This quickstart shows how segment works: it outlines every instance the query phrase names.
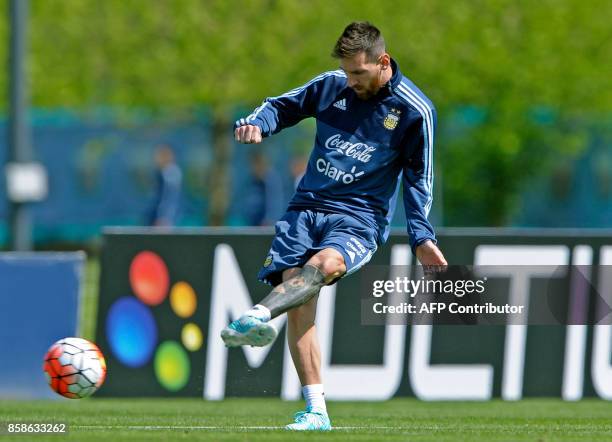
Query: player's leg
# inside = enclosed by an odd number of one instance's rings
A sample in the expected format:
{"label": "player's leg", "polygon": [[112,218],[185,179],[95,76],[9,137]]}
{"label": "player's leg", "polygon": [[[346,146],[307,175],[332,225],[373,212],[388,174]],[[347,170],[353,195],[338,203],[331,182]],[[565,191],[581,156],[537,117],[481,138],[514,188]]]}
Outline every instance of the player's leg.
{"label": "player's leg", "polygon": [[285,312],[304,304],[317,295],[322,287],[339,278],[346,272],[343,256],[331,247],[320,251],[310,258],[302,268],[292,269],[287,274],[288,278],[284,279],[283,283],[273,289],[258,305],[266,308],[270,313],[270,317],[274,318]]}
{"label": "player's leg", "polygon": [[[320,363],[320,351],[315,324],[316,310],[318,295],[318,291],[314,296],[299,306],[287,310],[288,326],[287,332],[289,348],[302,386],[315,385],[321,384]],[[321,269],[327,275],[324,281],[328,283],[341,276],[346,270],[342,257],[335,249],[324,249],[312,257],[307,264]],[[300,275],[300,268],[285,270],[283,277],[285,283],[290,282]],[[277,300],[273,302],[280,304]]]}
{"label": "player's leg", "polygon": [[[320,369],[320,353],[314,320],[316,312],[316,297],[301,306],[288,311],[288,341],[294,363],[302,384],[303,394],[307,402],[306,410],[297,414],[294,423],[285,428],[292,430],[326,430],[331,428],[325,405]],[[339,278],[356,271],[368,263],[377,248],[376,231],[349,217],[337,215],[326,215],[324,235],[318,246],[324,248],[306,263],[318,268],[325,277],[325,283],[328,284]],[[290,277],[286,282],[293,281]]]}
{"label": "player's leg", "polygon": [[[316,309],[318,297],[318,291],[314,296],[300,306],[294,307],[287,311],[287,339],[292,358],[302,386],[302,391],[306,404],[306,410],[296,414],[295,422],[287,426],[287,430],[304,431],[314,430],[323,431],[331,429],[331,423],[328,416],[324,396],[324,391],[321,374],[321,361],[320,348],[315,325]],[[306,264],[318,268],[325,277],[325,283],[329,283],[343,275],[346,269],[342,255],[334,249],[329,248],[316,253]],[[283,273],[284,282],[287,283],[300,277],[300,269],[290,269]]]}
{"label": "player's leg", "polygon": [[[325,429],[331,426],[327,412],[321,375],[321,361],[320,348],[315,323],[318,294],[303,305],[292,309],[287,312],[287,340],[292,359],[302,386],[302,392],[306,405],[306,412],[300,414],[302,422],[295,422],[287,427],[291,430],[312,429]],[[300,269],[291,269],[283,272],[283,280],[289,280],[298,273]],[[307,422],[314,421],[314,426]],[[305,416],[310,412],[312,416]]]}
{"label": "player's leg", "polygon": [[237,346],[241,345],[264,346],[272,342],[277,334],[273,324],[269,323],[270,319],[306,303],[316,295],[323,286],[345,274],[346,269],[343,256],[331,247],[320,251],[308,260],[304,267],[292,269],[290,277],[274,288],[260,303],[256,305],[237,320],[233,322],[221,332],[221,336],[227,346]]}
{"label": "player's leg", "polygon": [[[287,312],[287,336],[289,349],[299,378],[302,386],[317,384],[321,384],[320,365],[320,350],[316,332],[315,322],[318,294],[302,305],[292,309]],[[299,274],[299,268],[287,269],[283,274],[283,280],[286,281]]]}
{"label": "player's leg", "polygon": [[292,359],[299,377],[302,388],[302,392],[306,405],[305,410],[296,414],[294,422],[286,426],[286,429],[294,431],[323,430],[331,429],[331,423],[327,412],[321,375],[321,359],[319,343],[316,330],[315,321],[318,294],[303,305],[292,309],[287,312],[287,339]]}

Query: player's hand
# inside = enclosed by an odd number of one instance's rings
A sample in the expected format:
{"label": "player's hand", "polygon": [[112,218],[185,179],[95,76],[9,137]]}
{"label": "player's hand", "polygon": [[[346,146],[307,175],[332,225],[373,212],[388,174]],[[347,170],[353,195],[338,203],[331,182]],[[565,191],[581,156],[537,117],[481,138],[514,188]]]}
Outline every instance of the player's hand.
{"label": "player's hand", "polygon": [[235,129],[235,141],[246,144],[252,144],[261,143],[262,139],[261,130],[258,126],[252,125],[243,125],[245,126],[240,126]]}
{"label": "player's hand", "polygon": [[444,272],[448,266],[447,262],[439,248],[430,240],[428,240],[416,247],[416,255],[418,260],[422,264],[426,275],[430,275],[433,273]]}

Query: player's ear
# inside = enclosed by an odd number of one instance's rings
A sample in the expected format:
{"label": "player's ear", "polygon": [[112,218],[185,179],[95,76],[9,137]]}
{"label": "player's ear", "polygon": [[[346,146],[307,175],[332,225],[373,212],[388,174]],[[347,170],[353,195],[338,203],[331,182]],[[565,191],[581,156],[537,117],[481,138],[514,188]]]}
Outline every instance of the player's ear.
{"label": "player's ear", "polygon": [[388,69],[390,65],[390,58],[389,54],[385,53],[379,57],[378,62],[381,66],[381,69],[384,70]]}

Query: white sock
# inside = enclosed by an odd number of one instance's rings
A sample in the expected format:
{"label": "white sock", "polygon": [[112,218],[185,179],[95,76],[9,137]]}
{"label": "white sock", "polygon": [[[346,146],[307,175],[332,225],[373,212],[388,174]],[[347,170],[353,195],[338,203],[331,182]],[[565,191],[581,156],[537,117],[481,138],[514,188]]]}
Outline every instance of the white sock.
{"label": "white sock", "polygon": [[314,408],[321,409],[327,412],[325,401],[324,394],[323,384],[310,384],[302,387],[302,391],[306,404],[306,408]]}
{"label": "white sock", "polygon": [[259,304],[257,304],[245,313],[245,315],[257,318],[264,322],[268,322],[271,318],[271,314],[270,310],[266,307]]}

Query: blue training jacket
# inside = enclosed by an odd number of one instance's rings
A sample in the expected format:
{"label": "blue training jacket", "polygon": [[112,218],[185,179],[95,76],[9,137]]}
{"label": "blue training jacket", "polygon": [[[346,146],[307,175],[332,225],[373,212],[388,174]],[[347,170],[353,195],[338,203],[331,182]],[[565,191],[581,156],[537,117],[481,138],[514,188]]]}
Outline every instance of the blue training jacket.
{"label": "blue training jacket", "polygon": [[347,77],[342,70],[325,72],[304,85],[282,95],[268,98],[247,117],[237,121],[235,127],[248,124],[258,126],[265,138],[308,117],[316,117],[317,129],[315,141],[306,172],[289,204],[289,210],[306,208],[325,212],[344,213],[355,217],[377,229],[379,244],[384,243],[388,236],[390,223],[396,204],[400,181],[403,181],[403,194],[410,245],[414,251],[416,246],[429,239],[435,242],[435,234],[427,218],[432,202],[433,168],[433,139],[436,123],[436,112],[432,103],[410,80],[402,75],[396,62],[391,60],[393,77],[375,96],[367,100],[361,100],[347,84]]}

